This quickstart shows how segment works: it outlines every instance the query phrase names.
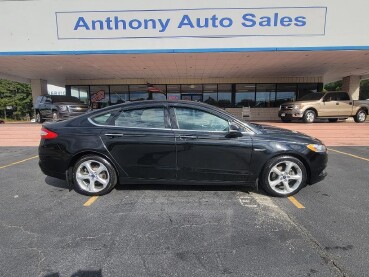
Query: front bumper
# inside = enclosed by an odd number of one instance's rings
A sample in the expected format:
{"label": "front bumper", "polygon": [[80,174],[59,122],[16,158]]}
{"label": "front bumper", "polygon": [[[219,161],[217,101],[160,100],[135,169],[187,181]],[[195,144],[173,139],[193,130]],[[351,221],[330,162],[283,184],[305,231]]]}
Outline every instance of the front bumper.
{"label": "front bumper", "polygon": [[291,119],[292,118],[302,118],[303,116],[303,112],[302,112],[298,110],[280,110],[278,113],[278,117],[283,118]]}

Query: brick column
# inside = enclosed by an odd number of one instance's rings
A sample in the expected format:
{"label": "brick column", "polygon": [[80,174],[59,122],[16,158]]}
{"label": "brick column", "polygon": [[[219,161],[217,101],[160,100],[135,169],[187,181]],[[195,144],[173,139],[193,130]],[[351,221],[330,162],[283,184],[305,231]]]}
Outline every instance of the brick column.
{"label": "brick column", "polygon": [[351,96],[353,100],[358,100],[359,98],[360,85],[361,77],[359,76],[348,76],[343,78],[342,90],[348,92],[350,96]]}
{"label": "brick column", "polygon": [[38,96],[45,95],[48,93],[47,86],[47,81],[45,80],[31,80],[31,86],[33,102],[34,105],[37,97]]}

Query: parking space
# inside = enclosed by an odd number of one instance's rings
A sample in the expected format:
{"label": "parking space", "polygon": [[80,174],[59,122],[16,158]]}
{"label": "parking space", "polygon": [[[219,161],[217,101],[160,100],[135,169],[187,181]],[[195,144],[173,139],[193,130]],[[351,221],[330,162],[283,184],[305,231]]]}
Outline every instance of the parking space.
{"label": "parking space", "polygon": [[[85,274],[91,276],[221,276],[364,276],[368,269],[369,239],[367,231],[369,227],[368,208],[369,145],[358,147],[330,146],[328,176],[323,182],[305,188],[294,197],[296,203],[286,198],[270,198],[262,192],[251,191],[241,187],[120,185],[108,195],[96,198],[79,195],[69,188],[66,182],[44,176],[38,168],[37,147],[13,147],[0,145],[0,180],[1,185],[0,202],[0,276],[73,276]],[[369,126],[351,123],[354,126]],[[297,202],[305,208],[299,209]]]}

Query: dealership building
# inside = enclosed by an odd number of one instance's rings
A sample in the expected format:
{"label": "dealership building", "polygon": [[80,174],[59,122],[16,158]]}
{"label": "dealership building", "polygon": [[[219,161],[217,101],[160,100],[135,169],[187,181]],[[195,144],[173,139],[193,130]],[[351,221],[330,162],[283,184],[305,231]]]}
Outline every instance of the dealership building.
{"label": "dealership building", "polygon": [[243,107],[250,107],[251,120],[277,119],[277,110],[281,103],[297,99],[310,92],[322,91],[324,83],[343,80],[343,90],[348,91],[354,99],[358,99],[360,81],[369,78],[369,25],[367,21],[368,1],[360,0],[345,1],[341,0],[281,1],[241,1],[237,0],[221,1],[155,1],[139,0],[135,1],[59,0],[37,0],[33,1],[0,1],[0,78],[31,83],[33,98],[47,93],[47,84],[66,87],[66,94],[78,97],[83,101],[96,107],[102,107],[126,101],[153,98],[180,99],[201,101],[227,109],[238,116],[242,116]]}

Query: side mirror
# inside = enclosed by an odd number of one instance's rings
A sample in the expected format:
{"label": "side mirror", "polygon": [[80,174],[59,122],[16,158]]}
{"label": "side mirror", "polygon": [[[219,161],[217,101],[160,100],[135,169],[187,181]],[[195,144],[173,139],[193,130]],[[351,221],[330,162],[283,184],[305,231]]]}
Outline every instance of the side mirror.
{"label": "side mirror", "polygon": [[233,122],[229,122],[229,128],[228,132],[226,136],[228,138],[234,138],[241,137],[243,136],[241,130],[239,126]]}

